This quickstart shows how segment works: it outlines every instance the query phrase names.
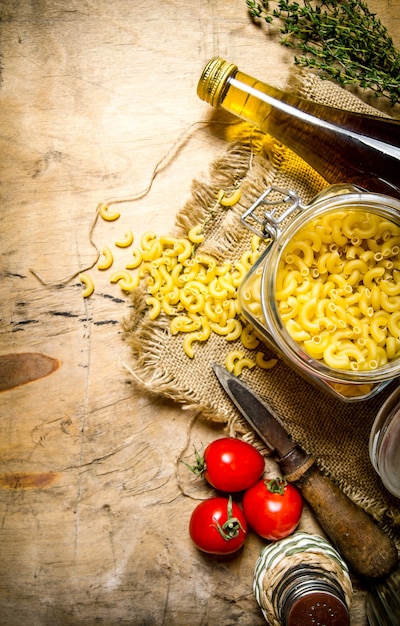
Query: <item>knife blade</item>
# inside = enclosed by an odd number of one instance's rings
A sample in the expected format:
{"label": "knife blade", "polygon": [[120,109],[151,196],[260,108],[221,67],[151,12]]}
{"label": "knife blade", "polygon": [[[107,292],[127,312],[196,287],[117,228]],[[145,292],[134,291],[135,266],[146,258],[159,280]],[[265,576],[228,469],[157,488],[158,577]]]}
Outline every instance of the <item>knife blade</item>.
{"label": "knife blade", "polygon": [[277,461],[287,480],[297,486],[313,511],[322,528],[352,569],[360,576],[377,579],[389,574],[395,567],[398,559],[397,550],[390,538],[365,511],[348,498],[340,488],[327,476],[319,470],[312,456],[307,454],[301,447],[294,442],[279,418],[271,407],[257,396],[245,383],[218,364],[212,364],[213,369],[221,385],[238,410],[264,443],[277,454]]}
{"label": "knife blade", "polygon": [[244,383],[221,366],[213,364],[214,371],[220,383],[232,401],[248,422],[251,418],[251,426],[272,451],[276,451],[279,457],[283,457],[290,453],[296,446],[288,432],[284,428],[280,419],[271,407],[266,407]]}

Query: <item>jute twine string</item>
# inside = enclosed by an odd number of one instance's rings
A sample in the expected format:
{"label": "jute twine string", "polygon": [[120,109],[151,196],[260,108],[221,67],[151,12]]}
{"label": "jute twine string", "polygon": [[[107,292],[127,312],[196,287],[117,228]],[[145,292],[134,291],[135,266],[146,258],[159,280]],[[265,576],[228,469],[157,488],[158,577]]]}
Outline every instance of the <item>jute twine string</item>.
{"label": "jute twine string", "polygon": [[100,207],[105,206],[110,207],[114,205],[134,203],[146,197],[150,192],[154,182],[157,177],[173,160],[177,154],[194,133],[203,128],[214,124],[224,126],[237,125],[237,122],[226,122],[218,120],[200,120],[191,124],[185,129],[180,134],[169,149],[165,153],[157,162],[151,171],[147,185],[139,191],[131,195],[122,197],[111,197],[98,204],[88,230],[88,239],[91,246],[94,250],[94,257],[89,263],[75,270],[70,274],[61,278],[55,278],[47,280],[38,272],[33,268],[29,268],[30,273],[44,286],[49,287],[57,287],[68,284],[82,273],[92,269],[98,262],[101,255],[101,251],[98,246],[94,235],[100,214]]}

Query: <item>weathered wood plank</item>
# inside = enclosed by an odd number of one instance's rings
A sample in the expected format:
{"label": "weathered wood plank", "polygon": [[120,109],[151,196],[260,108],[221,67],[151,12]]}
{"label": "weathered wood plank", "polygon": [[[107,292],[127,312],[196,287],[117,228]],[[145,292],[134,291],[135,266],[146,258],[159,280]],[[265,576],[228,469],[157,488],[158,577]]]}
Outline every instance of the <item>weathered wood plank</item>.
{"label": "weathered wood plank", "polygon": [[[187,443],[188,415],[172,403],[145,398],[132,390],[126,368],[131,355],[121,339],[120,323],[129,304],[117,285],[110,285],[108,275],[94,269],[95,295],[83,301],[78,277],[62,285],[64,279],[95,259],[88,235],[98,203],[110,197],[131,197],[146,187],[155,164],[192,123],[210,118],[210,112],[194,93],[202,66],[212,55],[221,54],[275,84],[284,85],[290,63],[290,52],[248,21],[244,0],[212,0],[207,3],[151,0],[144,2],[89,0],[65,4],[49,0],[18,2],[12,0],[2,5],[2,72],[0,118],[0,162],[3,194],[0,215],[1,259],[1,353],[40,352],[60,361],[60,367],[47,377],[0,393],[0,526],[2,553],[0,572],[0,622],[8,626],[56,624],[242,624],[264,623],[252,594],[252,570],[262,542],[252,536],[242,555],[228,563],[200,556],[187,539],[187,522],[196,501],[182,495],[175,476],[175,461]],[[120,206],[121,219],[113,223],[98,222],[93,235],[98,246],[114,243],[129,227],[138,235],[150,229],[162,234],[172,230],[175,215],[189,195],[191,181],[224,147],[224,142],[212,128],[195,128],[157,178],[149,196]],[[388,3],[373,1],[370,6],[377,8],[399,43],[399,1]],[[217,428],[197,421],[190,439],[196,443],[207,441],[220,432]],[[30,271],[31,267],[54,286],[44,286]]]}

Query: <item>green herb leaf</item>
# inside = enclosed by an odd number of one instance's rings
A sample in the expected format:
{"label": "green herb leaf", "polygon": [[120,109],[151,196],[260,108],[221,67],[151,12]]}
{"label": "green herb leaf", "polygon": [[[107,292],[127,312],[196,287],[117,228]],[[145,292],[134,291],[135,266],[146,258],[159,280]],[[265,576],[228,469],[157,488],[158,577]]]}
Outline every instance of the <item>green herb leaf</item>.
{"label": "green herb leaf", "polygon": [[284,0],[246,0],[249,13],[255,20],[265,20],[268,24],[278,20],[280,27],[280,43],[293,48],[302,54],[295,56],[295,64],[316,70],[321,77],[331,79],[342,85],[353,84],[363,88],[372,90],[376,96],[388,98],[392,104],[400,102],[400,52],[396,49],[386,28],[362,0],[317,0],[312,4],[307,0],[291,3]]}

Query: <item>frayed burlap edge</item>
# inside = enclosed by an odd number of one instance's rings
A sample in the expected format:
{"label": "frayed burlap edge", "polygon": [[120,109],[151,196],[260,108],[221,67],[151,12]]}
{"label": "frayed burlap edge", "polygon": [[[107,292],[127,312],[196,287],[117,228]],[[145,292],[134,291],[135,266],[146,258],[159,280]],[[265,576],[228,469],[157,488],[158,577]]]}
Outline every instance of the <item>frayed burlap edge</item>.
{"label": "frayed burlap edge", "polygon": [[[252,170],[254,159],[261,159],[266,187],[272,183],[282,160],[282,149],[278,143],[246,124],[237,124],[237,141],[229,145],[224,155],[213,162],[207,176],[200,177],[192,182],[191,197],[177,216],[174,230],[171,234],[175,236],[185,235],[190,228],[209,219],[210,227],[205,226],[205,242],[201,250],[222,261],[239,242],[240,237],[235,226],[243,211],[239,204],[229,210],[228,222],[232,222],[232,230],[226,222],[222,227],[220,214],[213,214],[212,209],[220,189],[229,189],[249,178],[243,195],[251,194],[255,186],[249,174]],[[182,382],[179,378],[165,372],[162,366],[162,356],[164,340],[169,331],[170,320],[162,315],[155,320],[150,319],[145,301],[145,291],[141,288],[134,291],[132,297],[132,313],[122,322],[126,339],[132,349],[134,360],[128,367],[137,386],[143,391],[167,397],[189,408],[201,411],[206,418],[216,422],[227,424],[227,428],[232,435],[236,433],[246,434],[249,429],[233,406],[228,405],[217,412],[212,404],[207,404],[190,388],[182,388]],[[226,348],[226,344],[221,339],[221,347]],[[268,154],[268,161],[263,155]],[[211,230],[214,235],[208,236]],[[242,199],[241,204],[247,201]],[[224,215],[225,221],[228,214]]]}
{"label": "frayed burlap edge", "polygon": [[[170,234],[175,236],[186,235],[189,229],[199,223],[204,223],[205,241],[201,245],[201,252],[212,255],[220,261],[230,257],[236,260],[240,248],[243,252],[251,235],[245,227],[237,228],[240,218],[244,211],[260,194],[260,190],[272,184],[283,184],[279,177],[280,168],[284,167],[286,171],[296,170],[297,158],[279,143],[247,124],[240,123],[236,129],[236,140],[229,145],[225,153],[211,164],[207,174],[192,181],[191,196],[177,216],[175,228]],[[191,387],[182,387],[182,381],[179,376],[167,374],[162,364],[162,356],[166,339],[169,332],[169,319],[163,315],[154,320],[150,319],[144,300],[145,292],[138,288],[132,294],[132,313],[122,322],[126,339],[132,349],[134,360],[129,369],[138,387],[144,391],[167,397],[185,406],[201,411],[207,419],[226,424],[230,434],[250,432],[248,426],[229,401],[215,409],[215,405],[205,403]],[[310,168],[306,167],[303,171],[304,178],[295,182],[303,200],[308,201],[313,197],[315,187],[318,191],[327,185],[325,181]],[[240,202],[226,210],[212,211],[219,190],[234,188],[237,184],[241,184],[242,193]],[[212,336],[217,348],[227,352],[225,339]]]}

